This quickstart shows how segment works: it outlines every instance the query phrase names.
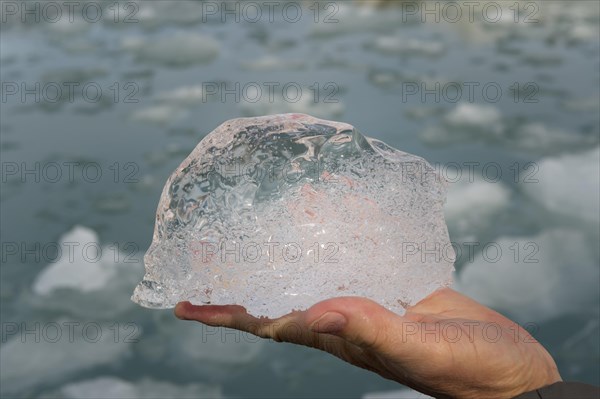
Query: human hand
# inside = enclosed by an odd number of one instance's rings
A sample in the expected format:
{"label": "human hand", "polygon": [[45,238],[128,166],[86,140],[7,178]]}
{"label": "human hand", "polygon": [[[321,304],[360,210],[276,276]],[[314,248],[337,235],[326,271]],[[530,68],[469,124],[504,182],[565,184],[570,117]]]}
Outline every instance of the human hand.
{"label": "human hand", "polygon": [[208,325],[227,327],[245,331],[264,338],[304,345],[326,351],[353,365],[361,367],[435,397],[476,398],[510,398],[561,380],[555,362],[546,350],[519,325],[496,312],[449,288],[441,288],[408,309],[402,317],[368,299],[359,297],[344,297],[329,299],[318,303],[305,311],[295,311],[277,319],[257,318],[249,315],[243,307],[235,305],[218,306],[214,305],[198,306],[183,301],[176,306],[175,315],[180,319],[195,320]]}

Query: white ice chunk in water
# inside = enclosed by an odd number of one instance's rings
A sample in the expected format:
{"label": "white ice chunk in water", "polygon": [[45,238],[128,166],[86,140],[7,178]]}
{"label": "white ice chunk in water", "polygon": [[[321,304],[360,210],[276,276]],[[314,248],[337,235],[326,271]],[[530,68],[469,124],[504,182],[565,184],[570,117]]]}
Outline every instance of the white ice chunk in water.
{"label": "white ice chunk in water", "polygon": [[445,207],[445,214],[447,223],[453,235],[457,233],[459,237],[463,238],[489,230],[496,221],[498,215],[508,207],[511,197],[511,190],[501,182],[489,182],[481,178],[474,178],[471,182],[468,176],[464,176],[457,181],[449,184],[447,200]]}
{"label": "white ice chunk in water", "polygon": [[317,24],[312,24],[310,35],[317,38],[331,38],[339,35],[352,34],[356,34],[362,32],[377,32],[395,30],[403,23],[403,15],[399,9],[391,8],[380,9],[376,7],[374,3],[365,2],[360,8],[351,2],[337,4],[335,13],[330,13]]}
{"label": "white ice chunk in water", "polygon": [[121,43],[121,47],[125,50],[132,52],[139,61],[169,66],[180,67],[203,63],[207,63],[215,59],[219,53],[219,44],[213,37],[197,34],[193,34],[178,32],[162,37],[156,40],[148,40],[136,37],[124,38]]}
{"label": "white ice chunk in water", "polygon": [[134,121],[163,126],[182,118],[187,115],[187,110],[178,105],[172,104],[159,104],[137,110],[131,114],[130,118]]}
{"label": "white ice chunk in water", "polygon": [[555,149],[566,150],[576,148],[584,148],[598,144],[598,138],[590,134],[582,134],[575,132],[571,132],[556,128],[549,127],[539,121],[532,123],[528,123],[518,127],[514,133],[514,143],[516,147],[520,149],[534,152],[544,148],[548,152]]}
{"label": "white ice chunk in water", "polygon": [[103,376],[87,380],[69,383],[63,386],[56,392],[44,394],[39,399],[61,398],[66,399],[136,399],[140,398],[151,399],[158,399],[175,398],[180,399],[219,398],[223,397],[220,388],[198,383],[184,385],[158,381],[145,378],[138,382],[129,382],[116,377],[107,376]]}
{"label": "white ice chunk in water", "polygon": [[166,25],[182,26],[191,25],[202,21],[206,17],[203,12],[203,7],[200,3],[184,1],[185,2],[166,2],[159,1],[155,2],[139,2],[138,9],[135,15],[135,21],[139,20],[141,26],[145,28],[152,29],[160,28]]}
{"label": "white ice chunk in water", "polygon": [[61,237],[57,245],[56,260],[45,267],[36,277],[32,285],[33,296],[27,298],[33,306],[40,309],[65,312],[88,317],[91,312],[96,316],[112,316],[128,309],[131,303],[124,300],[138,280],[142,260],[138,253],[130,251],[136,247],[127,244],[118,249],[110,245],[101,245],[96,231],[82,226],[75,226]]}
{"label": "white ice chunk in water", "polygon": [[139,393],[133,384],[115,377],[98,377],[93,379],[67,384],[60,388],[58,395],[47,395],[50,396],[67,398],[80,399],[88,398],[92,399],[101,397],[107,399],[134,399],[139,397]]}
{"label": "white ice chunk in water", "polygon": [[299,70],[306,68],[306,62],[299,60],[287,60],[279,57],[268,55],[261,58],[255,59],[248,61],[242,61],[241,66],[242,70],[254,71],[258,71]]}
{"label": "white ice chunk in water", "polygon": [[420,134],[421,139],[428,144],[437,145],[445,145],[477,139],[485,139],[492,140],[502,138],[505,128],[501,113],[496,107],[489,105],[482,105],[466,103],[460,103],[454,108],[447,112],[442,119],[442,124],[438,126],[430,126],[423,130]]}
{"label": "white ice chunk in water", "polygon": [[449,126],[455,128],[478,129],[482,129],[494,127],[494,131],[499,131],[499,126],[501,126],[501,114],[499,110],[493,106],[487,105],[482,105],[467,103],[461,103],[444,117],[444,122]]}
{"label": "white ice chunk in water", "polygon": [[538,162],[536,173],[527,181],[520,183],[525,193],[531,197],[549,211],[571,217],[591,223],[596,224],[600,221],[600,171],[598,166],[600,162],[600,146],[593,149],[579,153],[545,158]]}
{"label": "white ice chunk in water", "polygon": [[[0,393],[3,398],[8,393],[13,393],[32,388],[38,385],[52,382],[78,374],[85,370],[102,365],[117,365],[122,358],[129,356],[129,344],[121,340],[116,343],[113,334],[103,333],[87,336],[82,327],[86,323],[82,322],[75,324],[70,324],[73,332],[71,337],[66,333],[62,333],[58,338],[42,339],[36,342],[35,338],[25,340],[23,334],[16,334],[0,347]],[[101,328],[97,329],[90,329],[90,334],[95,334],[95,331],[109,331],[111,323],[101,324],[95,323]],[[66,319],[59,319],[54,322],[61,329],[73,322]],[[31,329],[34,323],[25,323]]]}
{"label": "white ice chunk in water", "polygon": [[277,317],[296,309],[304,309],[321,300],[342,296],[361,296],[370,298],[402,315],[406,306],[415,303],[436,289],[451,284],[454,258],[443,213],[446,185],[437,172],[422,158],[394,149],[377,140],[363,136],[352,125],[317,119],[301,113],[229,120],[205,137],[169,178],[164,188],[158,207],[153,241],[145,256],[146,274],[131,299],[149,308],[168,308],[185,299],[197,304],[240,304],[254,315]]}
{"label": "white ice chunk in water", "polygon": [[484,304],[506,312],[511,317],[520,322],[539,322],[566,314],[598,311],[598,281],[600,274],[597,255],[592,252],[593,240],[588,240],[582,232],[571,229],[552,229],[535,236],[523,237],[502,237],[494,243],[502,250],[501,256],[479,253],[473,261],[462,269],[456,283],[457,289]]}
{"label": "white ice chunk in water", "polygon": [[329,99],[330,94],[334,94],[330,87],[326,88],[327,92],[328,100],[324,102],[318,103],[314,101],[314,92],[311,88],[299,85],[297,89],[291,89],[285,92],[277,90],[273,93],[273,97],[261,95],[260,87],[250,87],[245,92],[245,96],[241,104],[242,113],[246,116],[256,116],[269,114],[288,113],[298,113],[314,115],[319,118],[331,118],[340,116],[344,112],[345,108],[344,104],[340,101]]}
{"label": "white ice chunk in water", "polygon": [[205,103],[207,98],[207,94],[201,85],[194,85],[192,86],[184,86],[168,91],[159,93],[157,96],[157,100],[161,102],[170,103],[168,104],[185,105],[183,106]]}
{"label": "white ice chunk in water", "polygon": [[[116,269],[105,262],[99,261],[102,256],[102,249],[98,243],[98,238],[95,232],[87,227],[77,226],[60,238],[61,255],[56,262],[49,265],[37,276],[33,284],[33,292],[39,295],[47,295],[58,289],[67,288],[88,292],[100,290],[116,275]],[[75,248],[71,253],[65,252],[70,248]],[[81,249],[89,247],[89,251]]]}
{"label": "white ice chunk in water", "polygon": [[417,39],[396,34],[397,35],[379,36],[366,46],[383,54],[394,55],[420,55],[432,57],[442,55],[445,50],[443,42]]}
{"label": "white ice chunk in water", "polygon": [[499,109],[491,105],[484,105],[461,103],[446,113],[443,117],[440,125],[430,126],[424,129],[420,134],[420,138],[429,145],[446,145],[464,142],[482,141],[532,153],[554,153],[577,149],[587,148],[598,144],[598,136],[591,132],[568,131],[563,129],[549,126],[541,122],[518,122],[508,119],[501,114]]}
{"label": "white ice chunk in water", "polygon": [[[156,334],[146,337],[140,351],[144,361],[159,362],[167,367],[174,373],[184,371],[208,380],[216,382],[223,382],[231,380],[231,370],[251,367],[261,364],[261,354],[266,344],[263,340],[257,339],[230,329],[213,329],[193,323],[178,323],[174,321],[170,312],[155,312],[153,316],[154,323],[157,327]],[[164,336],[176,336],[179,338],[165,343]],[[201,335],[202,342],[197,341]]]}

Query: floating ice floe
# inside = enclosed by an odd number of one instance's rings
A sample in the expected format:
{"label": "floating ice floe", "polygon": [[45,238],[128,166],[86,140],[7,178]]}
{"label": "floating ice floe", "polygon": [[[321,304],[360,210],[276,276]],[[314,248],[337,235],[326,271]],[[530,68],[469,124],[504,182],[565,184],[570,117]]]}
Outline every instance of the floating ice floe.
{"label": "floating ice floe", "polygon": [[466,103],[462,103],[446,113],[442,119],[442,125],[426,127],[420,134],[420,138],[425,142],[432,145],[446,145],[470,140],[474,138],[485,139],[499,139],[504,131],[504,127],[500,111],[496,107],[489,105],[482,105]]}
{"label": "floating ice floe", "polygon": [[555,157],[544,158],[537,163],[537,171],[532,182],[521,182],[521,187],[528,196],[543,206],[548,211],[575,218],[581,221],[596,224],[600,221],[600,146],[592,150]]}
{"label": "floating ice floe", "polygon": [[576,98],[572,98],[564,100],[561,104],[565,110],[575,112],[597,112],[600,107],[600,98],[597,96],[590,96],[592,97]]}
{"label": "floating ice floe", "polygon": [[463,176],[459,181],[449,184],[447,199],[444,209],[452,241],[456,241],[472,236],[476,238],[482,233],[492,228],[497,216],[508,207],[511,199],[511,191],[502,181],[490,182],[480,178],[469,181],[468,176]]}
{"label": "floating ice floe", "polygon": [[461,103],[444,116],[444,122],[447,126],[458,129],[475,130],[484,130],[496,135],[502,131],[502,116],[500,112],[496,107],[489,105],[483,105],[468,103]]}
{"label": "floating ice floe", "polygon": [[306,62],[298,60],[287,60],[279,57],[268,55],[263,57],[249,61],[243,61],[240,65],[243,70],[254,71],[277,71],[281,70],[285,71],[306,69]]}
{"label": "floating ice floe", "polygon": [[352,3],[337,3],[334,10],[331,7],[324,11],[318,24],[314,24],[310,35],[314,37],[322,38],[366,32],[377,32],[393,30],[403,23],[403,16],[399,9],[380,9],[366,5],[359,7]]}
{"label": "floating ice floe", "polygon": [[118,248],[100,245],[97,234],[93,230],[80,226],[75,226],[72,230],[62,236],[57,244],[59,250],[56,262],[50,264],[37,275],[31,288],[35,296],[29,299],[35,307],[66,310],[71,313],[86,316],[93,315],[98,317],[118,314],[130,307],[123,293],[129,291],[140,270],[142,260],[131,250],[136,250],[135,245],[123,245]]}
{"label": "floating ice floe", "polygon": [[600,277],[599,259],[593,249],[594,241],[578,230],[566,229],[552,229],[534,236],[524,237],[520,236],[504,237],[496,241],[494,247],[487,253],[478,253],[472,263],[466,265],[459,274],[455,287],[460,291],[483,304],[502,311],[519,322],[540,322],[566,314],[574,314],[598,311],[598,281]]}
{"label": "floating ice floe", "polygon": [[520,124],[510,123],[505,120],[498,108],[490,105],[482,105],[466,103],[462,103],[446,113],[443,117],[440,125],[427,127],[420,134],[420,138],[425,142],[431,145],[446,145],[470,141],[477,141],[492,142],[507,147],[538,154],[554,153],[569,150],[587,148],[591,145],[595,145],[599,142],[598,134],[566,131],[559,128],[552,128],[541,122],[528,122]]}
{"label": "floating ice floe", "polygon": [[169,104],[160,104],[154,105],[134,111],[130,116],[130,119],[137,122],[141,122],[161,126],[165,126],[177,120],[181,119],[187,115],[188,111],[184,108],[176,104],[173,103]]}
{"label": "floating ice floe", "polygon": [[428,119],[429,118],[434,117],[443,113],[443,109],[439,107],[425,106],[416,106],[408,109],[404,113],[407,118],[418,120]]}
{"label": "floating ice floe", "polygon": [[[60,238],[61,247],[66,248],[68,242],[80,248],[71,254],[66,253],[55,263],[49,264],[36,278],[32,288],[34,293],[40,295],[47,295],[60,288],[67,288],[87,292],[101,290],[110,280],[116,276],[116,269],[102,262],[90,262],[98,258],[97,250],[98,238],[93,230],[80,226],[76,226]],[[82,251],[80,247],[93,244],[92,251]]]}
{"label": "floating ice floe", "polygon": [[[54,383],[98,366],[116,364],[129,353],[129,344],[122,339],[116,340],[113,333],[114,327],[114,322],[100,324],[95,322],[93,328],[89,328],[84,332],[85,323],[73,324],[72,320],[58,320],[54,322],[57,327],[50,328],[44,338],[36,340],[33,334],[25,336],[18,333],[0,347],[0,393],[5,397],[13,395],[26,389],[32,389],[43,384]],[[40,330],[46,325],[38,322]],[[32,323],[28,323],[28,328],[32,329]],[[59,331],[60,335],[54,332]]]}
{"label": "floating ice floe", "polygon": [[584,42],[588,41],[597,42],[600,36],[600,31],[597,25],[595,26],[588,24],[580,24],[574,24],[568,32],[567,37],[569,41],[580,42]]}
{"label": "floating ice floe", "polygon": [[371,42],[367,44],[367,48],[372,49],[383,54],[394,55],[419,55],[432,57],[442,55],[445,50],[445,46],[441,41],[428,40],[413,38],[400,35],[393,35],[389,36],[380,36],[376,38]]}
{"label": "floating ice floe", "polygon": [[[336,91],[331,91],[324,89],[318,94],[322,97],[317,101],[315,101],[315,91],[309,87],[301,86],[300,90],[290,89],[286,95],[290,98],[286,98],[281,90],[275,90],[273,99],[263,90],[262,95],[256,91],[253,87],[249,88],[247,98],[258,98],[257,102],[253,102],[243,99],[240,106],[244,116],[254,116],[285,113],[300,113],[313,115],[320,118],[333,118],[341,116],[345,110],[345,105],[338,97],[337,87],[335,87]],[[327,97],[331,93],[331,98]]]}
{"label": "floating ice floe", "polygon": [[71,19],[66,17],[64,18],[58,18],[56,21],[44,23],[42,25],[50,35],[60,37],[66,40],[72,39],[72,38],[85,33],[90,29],[93,24],[79,17]]}
{"label": "floating ice floe", "polygon": [[100,399],[138,399],[142,398],[147,399],[215,399],[223,397],[219,387],[196,383],[186,384],[157,381],[147,378],[134,382],[127,381],[117,377],[107,376],[103,376],[90,379],[66,384],[55,391],[42,394],[38,399]]}
{"label": "floating ice floe", "polygon": [[598,143],[598,138],[597,134],[583,134],[575,132],[570,132],[557,128],[550,127],[540,122],[533,122],[524,124],[515,128],[513,132],[507,134],[507,140],[519,149],[534,152],[555,152],[579,148],[585,148]]}
{"label": "floating ice floe", "polygon": [[[194,374],[213,381],[224,381],[231,378],[233,372],[237,369],[249,367],[253,364],[259,364],[259,357],[267,342],[248,333],[230,329],[212,327],[196,323],[182,323],[173,317],[172,312],[154,312],[153,317],[154,324],[158,327],[156,333],[151,336],[145,336],[143,341],[135,346],[145,361],[159,364],[172,370],[187,371],[192,370]],[[176,336],[177,340],[163,340],[167,336]]]}
{"label": "floating ice floe", "polygon": [[567,3],[559,2],[548,2],[543,4],[536,18],[544,22],[547,32],[547,37],[555,40],[560,39],[564,39],[569,44],[585,42],[597,43],[599,39],[600,35],[598,20],[600,13],[600,8],[597,2],[576,1]]}
{"label": "floating ice floe", "polygon": [[206,103],[213,100],[214,96],[208,95],[206,91],[202,85],[192,85],[188,86],[183,86],[170,90],[159,92],[154,98],[155,104],[135,111],[130,115],[130,119],[136,121],[155,125],[164,126],[186,117],[194,106]]}
{"label": "floating ice floe", "polygon": [[[371,68],[368,72],[367,76],[369,80],[373,85],[387,89],[399,88],[403,84],[408,83],[412,85],[416,84],[417,85],[421,84],[426,87],[432,87],[437,84],[444,85],[451,82],[447,79],[438,75],[431,75],[423,73],[418,73],[402,71],[398,69],[387,69]],[[421,95],[414,95],[413,99],[420,99]],[[409,99],[412,97],[407,95],[406,98]]]}
{"label": "floating ice floe", "polygon": [[139,8],[136,13],[132,16],[135,20],[139,20],[139,24],[144,28],[149,29],[154,29],[162,27],[166,25],[173,25],[177,26],[190,25],[201,22],[203,18],[206,19],[206,14],[203,10],[202,4],[198,2],[188,1],[169,2],[167,1],[152,1],[150,2],[142,1],[137,2]]}
{"label": "floating ice floe", "polygon": [[181,67],[197,64],[212,62],[219,54],[219,44],[216,40],[209,36],[192,33],[177,32],[154,39],[138,37],[132,37],[123,39],[120,46],[125,50],[131,52],[137,60],[145,62],[168,66]]}
{"label": "floating ice floe", "polygon": [[172,90],[161,92],[156,95],[156,100],[160,102],[164,102],[174,106],[175,104],[184,106],[193,105],[205,102],[207,97],[205,91],[201,85],[192,85],[190,86],[183,86]]}
{"label": "floating ice floe", "polygon": [[[265,342],[242,332],[236,330],[226,329],[221,329],[217,330],[197,325],[189,327],[177,329],[180,339],[178,339],[178,348],[179,358],[185,357],[194,362],[207,362],[213,365],[224,365],[237,366],[250,363],[255,361],[264,348]],[[198,344],[198,337],[200,334],[203,338],[202,343]]]}

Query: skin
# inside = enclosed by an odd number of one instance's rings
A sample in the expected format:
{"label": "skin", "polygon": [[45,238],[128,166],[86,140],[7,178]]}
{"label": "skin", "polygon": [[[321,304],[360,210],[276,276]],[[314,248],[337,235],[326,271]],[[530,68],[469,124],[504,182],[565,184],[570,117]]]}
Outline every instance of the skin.
{"label": "skin", "polygon": [[562,380],[556,364],[544,347],[519,325],[496,312],[449,288],[441,288],[413,306],[408,307],[404,316],[400,316],[368,299],[359,297],[341,297],[322,301],[304,311],[295,311],[277,319],[257,318],[249,315],[243,307],[235,305],[219,306],[212,305],[198,306],[183,301],[176,306],[175,315],[180,319],[197,321],[207,325],[233,328],[280,342],[289,342],[323,350],[343,360],[432,396],[442,398],[509,398]]}

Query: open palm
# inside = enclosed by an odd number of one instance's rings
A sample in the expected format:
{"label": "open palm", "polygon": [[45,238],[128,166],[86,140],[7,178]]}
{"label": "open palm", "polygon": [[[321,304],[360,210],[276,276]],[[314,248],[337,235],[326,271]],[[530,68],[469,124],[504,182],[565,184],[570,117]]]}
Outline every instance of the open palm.
{"label": "open palm", "polygon": [[386,378],[397,381],[424,393],[438,397],[481,398],[508,398],[561,380],[555,363],[546,350],[519,325],[496,312],[449,288],[441,288],[407,310],[402,317],[368,299],[359,297],[341,297],[323,301],[304,311],[296,311],[276,319],[257,318],[248,314],[243,307],[235,305],[218,306],[214,305],[198,306],[185,302],[179,303],[175,309],[176,316],[182,319],[198,321],[208,325],[234,328],[265,338],[304,345],[326,351],[354,365],[373,371]]}

